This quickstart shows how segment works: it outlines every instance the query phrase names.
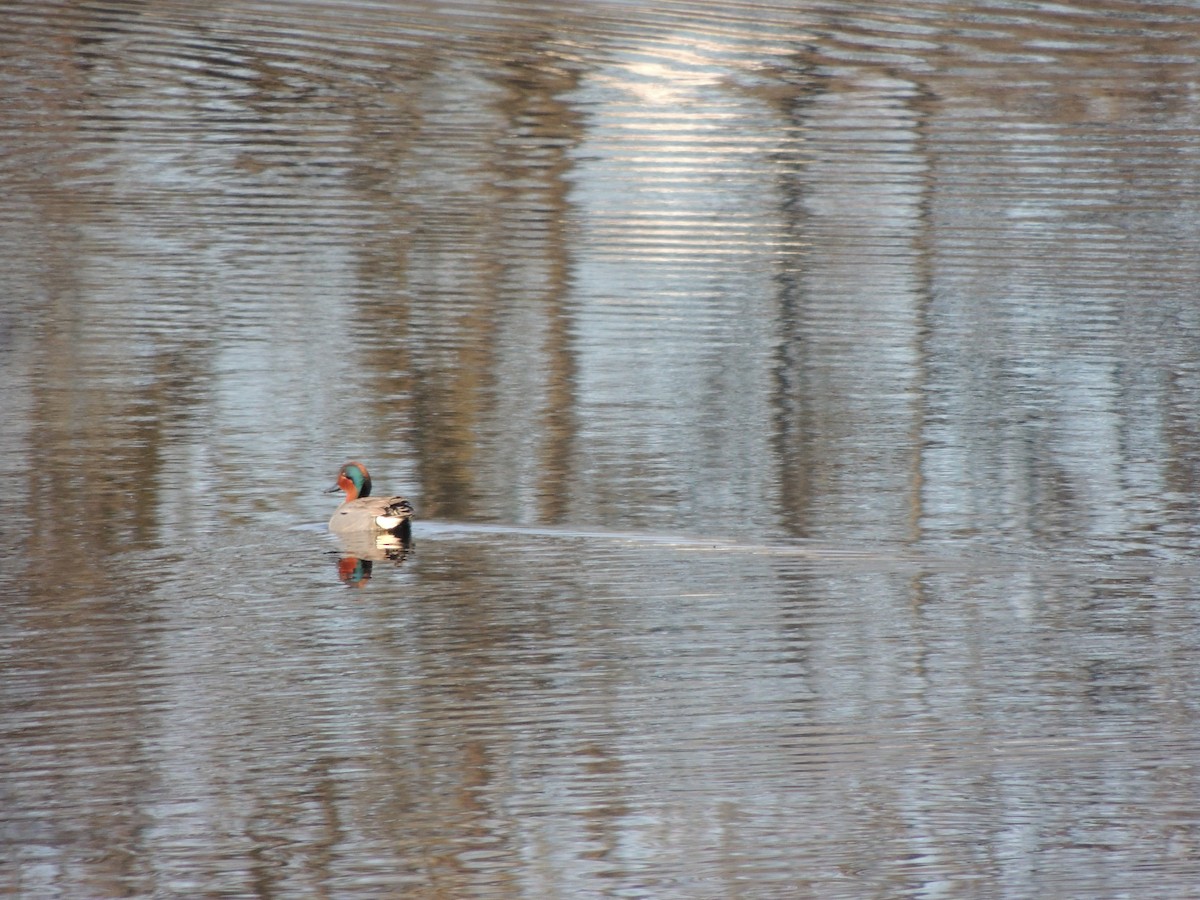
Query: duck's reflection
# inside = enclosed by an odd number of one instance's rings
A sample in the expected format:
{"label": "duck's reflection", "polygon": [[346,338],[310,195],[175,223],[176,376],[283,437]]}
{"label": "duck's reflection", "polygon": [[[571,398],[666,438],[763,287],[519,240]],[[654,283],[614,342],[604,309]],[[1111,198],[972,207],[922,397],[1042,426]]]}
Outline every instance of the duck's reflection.
{"label": "duck's reflection", "polygon": [[388,532],[374,535],[339,535],[341,550],[337,565],[339,579],[349,587],[362,587],[370,580],[375,562],[389,562],[398,568],[414,549],[410,534],[396,535]]}

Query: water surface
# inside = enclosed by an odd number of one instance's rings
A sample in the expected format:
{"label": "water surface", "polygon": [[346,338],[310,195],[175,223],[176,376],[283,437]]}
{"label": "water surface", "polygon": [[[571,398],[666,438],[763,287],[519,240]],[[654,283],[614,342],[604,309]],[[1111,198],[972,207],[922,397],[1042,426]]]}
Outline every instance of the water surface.
{"label": "water surface", "polygon": [[[1200,879],[1197,563],[1200,387],[1195,69],[1200,31],[1187,8],[1155,3],[852,4],[271,2],[95,4],[16,1],[0,30],[0,602],[0,886],[15,896],[433,897],[1192,896]],[[336,468],[355,457],[419,509],[415,548],[341,546],[324,530]]]}

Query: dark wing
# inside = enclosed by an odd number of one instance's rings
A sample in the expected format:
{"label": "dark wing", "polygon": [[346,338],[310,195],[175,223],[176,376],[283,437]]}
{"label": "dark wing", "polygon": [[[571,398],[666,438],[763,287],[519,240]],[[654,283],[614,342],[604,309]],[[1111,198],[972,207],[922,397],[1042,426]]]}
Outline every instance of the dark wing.
{"label": "dark wing", "polygon": [[410,502],[406,499],[401,497],[393,497],[388,500],[385,509],[385,514],[389,516],[393,516],[405,518],[411,518],[414,514],[414,509]]}

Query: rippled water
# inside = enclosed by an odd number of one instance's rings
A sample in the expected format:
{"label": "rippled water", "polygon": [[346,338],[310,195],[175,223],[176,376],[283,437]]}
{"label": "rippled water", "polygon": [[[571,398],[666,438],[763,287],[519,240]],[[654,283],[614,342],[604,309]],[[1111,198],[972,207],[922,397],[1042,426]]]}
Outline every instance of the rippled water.
{"label": "rippled water", "polygon": [[[1200,200],[1196,195],[1199,25],[1190,7],[1153,3],[692,3],[15,2],[0,15],[0,738],[0,891],[26,897],[1191,897],[1200,883],[1200,613],[1196,593],[1200,531]],[[415,548],[339,545],[324,529],[338,465],[365,460],[380,492],[405,492],[418,508]]]}

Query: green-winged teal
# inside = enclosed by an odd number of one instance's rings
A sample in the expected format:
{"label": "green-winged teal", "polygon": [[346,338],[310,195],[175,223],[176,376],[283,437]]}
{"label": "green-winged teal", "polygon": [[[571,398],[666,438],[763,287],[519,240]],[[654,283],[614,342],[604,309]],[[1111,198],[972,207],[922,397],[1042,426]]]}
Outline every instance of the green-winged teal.
{"label": "green-winged teal", "polygon": [[345,492],[346,498],[335,511],[328,524],[331,531],[338,533],[385,532],[397,535],[405,539],[409,536],[414,509],[408,500],[400,496],[384,497],[370,497],[372,482],[367,469],[360,462],[349,462],[340,469],[336,485],[325,493],[333,493],[340,490]]}

